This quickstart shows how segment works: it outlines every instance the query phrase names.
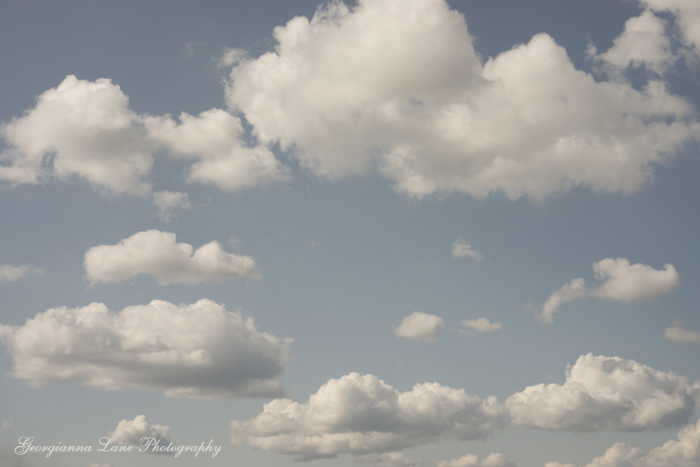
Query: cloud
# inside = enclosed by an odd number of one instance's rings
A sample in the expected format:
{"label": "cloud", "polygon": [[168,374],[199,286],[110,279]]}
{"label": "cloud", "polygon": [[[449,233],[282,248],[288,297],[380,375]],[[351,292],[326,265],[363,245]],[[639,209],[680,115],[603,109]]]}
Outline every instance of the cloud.
{"label": "cloud", "polygon": [[8,264],[0,265],[0,283],[5,282],[13,282],[22,279],[31,274],[40,275],[44,275],[44,270],[41,268],[37,268],[30,265],[12,266]]}
{"label": "cloud", "polygon": [[700,344],[700,332],[687,329],[684,327],[684,323],[676,319],[671,326],[666,329],[663,334],[663,337],[677,344]]}
{"label": "cloud", "polygon": [[404,318],[398,326],[394,328],[394,332],[397,337],[403,337],[407,339],[418,341],[434,341],[436,337],[437,332],[444,327],[444,319],[438,316],[424,313],[417,311]]}
{"label": "cloud", "polygon": [[460,235],[453,244],[452,256],[455,258],[471,257],[478,262],[482,262],[483,258],[482,254],[472,249],[471,244],[462,242],[462,238]]}
{"label": "cloud", "polygon": [[117,282],[126,280],[139,274],[150,274],[156,276],[159,285],[178,283],[193,284],[208,281],[221,281],[231,279],[259,279],[261,276],[252,257],[226,253],[218,242],[213,241],[194,250],[193,246],[185,243],[176,243],[176,234],[155,230],[151,230],[136,233],[114,245],[102,245],[90,248],[84,256],[84,265],[87,279],[93,284],[100,282]]}
{"label": "cloud", "polygon": [[490,438],[496,429],[505,427],[508,423],[508,417],[501,404],[494,396],[484,399],[466,394],[463,389],[454,389],[435,383],[416,384],[412,390],[401,393],[375,376],[352,373],[337,379],[331,379],[309,398],[308,402],[301,404],[288,399],[277,399],[264,405],[263,412],[249,421],[232,421],[229,427],[231,442],[235,445],[245,445],[259,449],[296,456],[299,461],[321,458],[334,458],[342,454],[360,455],[392,453],[403,449],[444,439],[472,440]]}
{"label": "cloud", "polygon": [[401,452],[391,452],[387,453],[375,453],[359,456],[357,456],[357,460],[378,465],[384,467],[416,467],[423,466],[422,459],[411,459]]}
{"label": "cloud", "polygon": [[15,118],[0,127],[0,135],[6,139],[11,147],[0,156],[7,164],[0,166],[0,179],[8,180],[12,185],[24,183],[36,183],[50,176],[63,179],[73,176],[85,179],[96,188],[118,194],[125,193],[144,195],[150,191],[150,186],[142,178],[149,173],[153,161],[152,148],[139,124],[139,116],[128,109],[128,97],[108,79],[99,79],[93,82],[78,79],[73,75],[68,75],[58,87],[47,90],[37,98],[36,106],[19,118]]}
{"label": "cloud", "polygon": [[695,54],[700,55],[700,5],[693,1],[683,0],[640,0],[639,3],[645,7],[660,12],[670,12],[674,14],[676,23],[681,32],[682,41],[688,47],[693,50]]}
{"label": "cloud", "polygon": [[[603,456],[596,458],[585,466],[588,467],[697,467],[700,463],[700,421],[695,425],[689,425],[678,433],[678,441],[671,440],[647,453],[640,449],[621,443],[615,443]],[[575,467],[571,464],[563,464],[556,462],[548,462],[545,467]]]}
{"label": "cloud", "polygon": [[502,454],[498,453],[493,453],[483,459],[479,459],[479,457],[475,455],[467,455],[460,458],[448,461],[446,460],[442,460],[437,463],[436,467],[517,467]]}
{"label": "cloud", "polygon": [[174,211],[177,209],[191,209],[187,193],[173,192],[165,190],[160,192],[153,192],[153,205],[159,209],[158,217],[165,222],[169,222],[175,218]]}
{"label": "cloud", "polygon": [[271,181],[286,179],[288,175],[288,169],[277,161],[272,153],[267,147],[259,145],[253,146],[245,145],[242,140],[243,128],[240,119],[223,110],[213,109],[201,113],[196,117],[183,112],[180,116],[180,124],[176,123],[170,116],[144,118],[144,123],[148,131],[150,138],[168,148],[174,157],[195,159],[187,180],[214,185],[223,190],[230,191],[265,184]]}
{"label": "cloud", "polygon": [[598,192],[634,193],[653,178],[655,165],[667,161],[686,144],[695,140],[700,132],[692,104],[670,93],[663,81],[649,81],[642,90],[620,80],[596,81],[593,76],[575,68],[564,49],[545,33],[481,63],[463,17],[443,0],[362,0],[352,7],[336,1],[318,9],[311,20],[299,16],[274,29],[275,50],[253,59],[241,51],[230,51],[223,62],[233,66],[226,92],[229,109],[243,112],[262,144],[278,143],[312,171],[322,177],[335,178],[364,172],[376,166],[392,182],[397,191],[416,198],[434,193],[464,192],[480,198],[498,192],[512,199],[526,196],[537,200],[580,184]]}
{"label": "cloud", "polygon": [[668,68],[674,64],[676,57],[672,50],[670,38],[666,34],[667,22],[649,10],[645,10],[640,16],[632,18],[626,21],[623,33],[614,40],[614,46],[602,54],[596,55],[595,47],[589,48],[589,54],[607,65],[609,71],[615,72],[615,68],[623,71],[629,67],[637,68],[643,66],[649,70],[658,74],[664,73]]}
{"label": "cloud", "polygon": [[12,377],[27,380],[32,387],[61,382],[74,382],[99,389],[110,390],[129,388],[163,391],[169,397],[214,398],[251,397],[273,397],[282,395],[283,391],[275,378],[284,370],[289,358],[290,339],[283,340],[257,330],[252,318],[244,319],[239,311],[229,312],[223,306],[203,298],[192,305],[176,305],[156,299],[147,305],[130,306],[119,312],[109,312],[104,304],[96,303],[80,308],[52,308],[27,320],[23,326],[0,325],[0,338],[12,355],[13,363]]}
{"label": "cloud", "polygon": [[115,445],[132,446],[141,447],[141,438],[154,438],[166,446],[170,444],[170,425],[166,426],[154,424],[147,422],[145,415],[138,415],[132,420],[128,420],[124,419],[119,422],[116,428],[113,432],[108,433],[108,437],[113,438]]}
{"label": "cloud", "polygon": [[461,321],[460,325],[471,329],[462,329],[458,330],[458,332],[469,335],[473,334],[474,331],[481,333],[491,332],[502,329],[502,323],[491,323],[488,319],[481,317],[483,318],[465,320]]}
{"label": "cloud", "polygon": [[566,370],[566,383],[529,386],[524,390],[509,397],[505,404],[513,419],[513,424],[549,430],[563,430],[577,432],[591,432],[606,428],[623,431],[636,431],[680,426],[687,423],[700,399],[700,382],[689,385],[686,378],[671,372],[662,372],[636,362],[616,357],[596,356],[590,354],[580,357],[574,365]]}
{"label": "cloud", "polygon": [[606,258],[593,265],[595,279],[606,281],[598,287],[593,289],[587,289],[585,280],[581,278],[573,279],[557,291],[553,292],[543,306],[541,313],[538,317],[545,323],[553,323],[553,315],[558,312],[561,305],[567,302],[584,298],[591,297],[615,300],[625,302],[636,302],[650,300],[672,292],[680,286],[680,277],[672,264],[666,264],[662,270],[656,270],[650,266],[639,263],[631,265],[626,258]]}

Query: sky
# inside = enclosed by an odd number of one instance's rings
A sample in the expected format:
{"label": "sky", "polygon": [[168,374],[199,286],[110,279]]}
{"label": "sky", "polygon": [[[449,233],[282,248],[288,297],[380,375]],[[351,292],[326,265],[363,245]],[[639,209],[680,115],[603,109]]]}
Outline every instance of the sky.
{"label": "sky", "polygon": [[262,1],[2,2],[0,10],[0,466],[179,466],[632,467],[700,467],[700,251],[697,247],[700,159],[700,5],[690,0],[492,1],[454,0]]}

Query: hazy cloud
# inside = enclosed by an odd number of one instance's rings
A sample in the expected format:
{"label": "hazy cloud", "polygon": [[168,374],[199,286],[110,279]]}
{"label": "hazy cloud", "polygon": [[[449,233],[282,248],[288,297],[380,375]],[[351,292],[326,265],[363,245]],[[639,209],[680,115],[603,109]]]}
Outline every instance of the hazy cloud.
{"label": "hazy cloud", "polygon": [[175,218],[175,209],[191,209],[187,193],[177,192],[173,192],[165,190],[160,192],[153,192],[153,205],[157,207],[159,211],[158,216],[162,221],[169,222]]}
{"label": "hazy cloud", "polygon": [[687,329],[682,321],[676,319],[671,326],[666,329],[663,334],[663,337],[677,344],[700,344],[700,332]]}
{"label": "hazy cloud", "polygon": [[411,340],[422,341],[434,341],[438,331],[444,327],[444,319],[438,316],[417,311],[402,319],[401,323],[394,328],[394,332],[397,337],[403,337]]}
{"label": "hazy cloud", "polygon": [[474,319],[464,320],[460,322],[460,325],[470,329],[459,329],[458,332],[469,335],[473,334],[473,332],[483,333],[490,332],[502,329],[502,323],[491,323],[488,319],[484,318]]}
{"label": "hazy cloud", "polygon": [[686,378],[671,372],[662,372],[636,362],[615,357],[596,356],[589,354],[580,357],[574,365],[567,369],[565,384],[541,384],[528,387],[524,390],[509,397],[505,404],[513,419],[514,424],[550,430],[564,430],[576,432],[589,432],[606,428],[625,431],[636,431],[680,426],[687,423],[700,399],[700,382],[689,385]]}
{"label": "hazy cloud", "polygon": [[454,389],[435,383],[417,384],[412,390],[401,393],[375,376],[352,373],[337,379],[331,379],[303,404],[287,399],[277,399],[264,405],[263,412],[249,421],[232,421],[229,430],[232,444],[250,446],[258,449],[293,455],[300,460],[323,458],[333,458],[345,453],[360,456],[371,454],[393,453],[411,447],[444,439],[472,440],[490,438],[495,429],[508,425],[508,417],[501,403],[494,396],[484,399],[468,395],[461,389]]}
{"label": "hazy cloud", "polygon": [[483,260],[482,254],[474,250],[469,243],[464,243],[462,238],[460,235],[452,245],[452,256],[456,258],[470,257],[474,259],[475,261],[480,262]]}
{"label": "hazy cloud", "polygon": [[90,248],[84,257],[84,265],[87,279],[93,284],[100,282],[117,282],[126,280],[139,274],[150,274],[156,276],[159,285],[166,285],[174,283],[186,283],[191,284],[209,281],[221,281],[231,279],[259,279],[261,276],[252,257],[226,253],[218,242],[213,241],[194,250],[193,246],[185,243],[177,243],[175,234],[156,230],[151,230],[136,233],[114,245],[102,245]]}
{"label": "hazy cloud", "polygon": [[44,275],[44,270],[41,268],[37,268],[30,265],[12,266],[8,264],[0,265],[0,283],[5,282],[13,282],[22,279],[31,274],[40,275]]}
{"label": "hazy cloud", "polygon": [[52,308],[29,319],[21,326],[0,325],[0,338],[9,350],[13,360],[12,378],[27,380],[32,387],[61,382],[74,382],[99,389],[114,390],[124,388],[161,390],[170,397],[217,398],[242,397],[272,397],[282,395],[283,391],[275,378],[284,370],[288,360],[290,342],[257,330],[252,318],[244,319],[238,311],[228,312],[223,306],[203,298],[192,305],[176,305],[156,299],[147,305],[130,306],[119,312],[109,312],[105,305],[97,302],[81,308]]}

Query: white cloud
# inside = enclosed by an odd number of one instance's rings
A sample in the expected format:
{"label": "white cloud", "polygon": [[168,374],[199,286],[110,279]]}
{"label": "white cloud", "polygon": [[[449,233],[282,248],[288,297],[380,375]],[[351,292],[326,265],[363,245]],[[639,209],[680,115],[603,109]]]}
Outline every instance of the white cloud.
{"label": "white cloud", "polygon": [[700,382],[689,385],[686,378],[671,372],[662,372],[636,362],[615,357],[595,356],[590,354],[580,357],[574,365],[566,370],[566,383],[529,386],[524,390],[509,397],[505,404],[513,419],[514,424],[550,430],[564,430],[576,432],[589,432],[606,428],[625,431],[635,431],[680,426],[687,423],[700,399]]}
{"label": "white cloud", "polygon": [[[690,424],[678,433],[678,441],[671,440],[647,453],[640,449],[621,443],[615,443],[603,456],[596,458],[585,466],[588,467],[697,467],[700,463],[700,422],[694,426]],[[548,462],[545,467],[575,467],[571,464],[563,464],[556,462]]]}
{"label": "white cloud", "polygon": [[100,282],[117,282],[126,280],[139,274],[150,274],[156,276],[159,285],[166,285],[174,283],[184,283],[191,284],[209,281],[221,281],[229,279],[259,279],[261,276],[252,257],[233,254],[223,251],[220,244],[214,240],[194,250],[193,246],[185,243],[176,243],[176,234],[154,230],[150,230],[136,233],[114,245],[102,245],[90,248],[84,256],[84,265],[87,279],[93,284]]}
{"label": "white cloud", "polygon": [[229,108],[243,112],[262,144],[278,142],[318,175],[332,178],[365,171],[376,165],[394,184],[396,191],[419,197],[433,193],[465,192],[478,197],[499,191],[512,199],[524,196],[539,199],[579,184],[600,192],[634,193],[652,179],[655,165],[664,162],[700,133],[691,103],[669,93],[664,82],[650,81],[643,90],[635,90],[629,83],[617,81],[596,82],[591,75],[576,69],[564,49],[545,33],[482,63],[475,51],[463,17],[443,0],[361,0],[351,8],[337,1],[319,9],[311,20],[300,16],[275,29],[276,49],[257,58],[247,58],[240,50],[227,54],[225,62],[233,65],[227,90]]}
{"label": "white cloud", "polygon": [[502,323],[491,323],[488,319],[481,317],[483,318],[465,320],[461,321],[461,325],[471,329],[461,329],[457,331],[464,334],[471,335],[475,331],[481,333],[491,332],[502,329]]}
{"label": "white cloud", "polygon": [[673,13],[681,33],[684,44],[694,50],[695,54],[700,54],[700,6],[695,0],[640,0],[640,4],[653,10],[662,12],[669,11]]}
{"label": "white cloud", "polygon": [[115,445],[132,446],[141,447],[140,439],[145,437],[150,438],[154,438],[166,446],[171,442],[170,435],[170,425],[166,426],[154,424],[147,422],[145,415],[138,415],[132,420],[123,419],[118,424],[116,428],[113,432],[108,433],[108,437],[113,438]]}
{"label": "white cloud", "polygon": [[301,404],[288,399],[277,399],[264,405],[263,412],[248,421],[232,421],[229,427],[231,442],[235,445],[245,445],[268,451],[293,455],[302,460],[321,458],[334,458],[341,454],[360,456],[375,453],[391,453],[411,447],[444,439],[474,440],[490,438],[495,429],[508,425],[508,417],[501,404],[494,396],[486,399],[467,395],[464,391],[443,386],[437,383],[416,384],[412,390],[401,393],[374,376],[352,373],[337,379],[331,379],[309,398],[308,402]]}
{"label": "white cloud", "polygon": [[402,319],[401,323],[394,328],[394,332],[397,337],[402,337],[417,341],[434,341],[436,337],[437,332],[444,327],[444,319],[438,316],[424,313],[417,311]]}
{"label": "white cloud", "polygon": [[153,205],[159,209],[158,217],[165,222],[170,222],[175,216],[174,211],[177,209],[191,209],[187,193],[177,192],[173,192],[165,190],[160,192],[153,192]]}
{"label": "white cloud", "polygon": [[8,264],[0,265],[0,283],[5,282],[13,282],[22,279],[31,274],[40,275],[44,275],[44,270],[41,268],[37,268],[30,265],[12,266]]}
{"label": "white cloud", "polygon": [[0,127],[0,133],[12,147],[0,156],[8,164],[0,166],[0,179],[8,180],[11,184],[36,183],[49,176],[64,178],[75,175],[86,180],[96,188],[117,193],[130,193],[143,195],[149,192],[150,186],[142,178],[149,173],[153,160],[151,154],[152,148],[139,124],[139,116],[128,109],[128,97],[108,79],[99,79],[94,82],[80,80],[69,74],[58,87],[47,90],[37,98],[37,105],[19,118],[15,118]]}
{"label": "white cloud", "polygon": [[288,169],[279,163],[269,149],[263,145],[247,146],[242,141],[243,129],[240,119],[223,110],[212,109],[202,113],[197,117],[182,112],[179,125],[168,116],[160,117],[144,117],[144,123],[152,139],[169,148],[172,155],[176,157],[196,159],[190,170],[188,180],[214,185],[223,190],[232,191],[286,178]]}
{"label": "white cloud", "polygon": [[474,259],[475,261],[480,262],[483,260],[482,254],[474,250],[469,243],[463,243],[461,235],[456,240],[453,244],[452,256],[456,258],[470,257]]}
{"label": "white cloud", "polygon": [[498,453],[493,453],[481,460],[477,455],[467,455],[460,458],[448,461],[446,460],[442,460],[437,463],[436,467],[517,467],[502,454]]}
{"label": "white cloud", "polygon": [[374,453],[365,455],[357,456],[357,460],[374,464],[384,467],[417,467],[423,465],[422,459],[411,459],[401,452],[391,452],[387,453]]}
{"label": "white cloud", "polygon": [[629,67],[638,67],[645,66],[648,70],[661,74],[676,61],[676,57],[672,51],[670,38],[666,34],[666,21],[659,17],[649,10],[645,10],[640,16],[627,20],[623,33],[614,40],[614,46],[604,53],[597,55],[594,47],[589,49],[589,54],[604,62],[611,67],[623,70]]}
{"label": "white cloud", "polygon": [[27,320],[23,326],[0,325],[0,338],[12,355],[13,363],[12,377],[27,380],[32,387],[61,382],[74,382],[99,389],[112,390],[127,388],[161,390],[169,397],[215,398],[234,397],[272,397],[281,395],[283,391],[275,378],[284,370],[289,357],[290,342],[257,330],[252,318],[244,319],[238,311],[230,312],[223,307],[205,298],[191,305],[176,305],[156,299],[149,304],[128,307],[120,312],[109,312],[105,305],[97,302],[81,308],[52,308]]}
{"label": "white cloud", "polygon": [[663,337],[677,344],[700,344],[700,332],[687,329],[680,320],[674,320],[673,325],[664,330]]}
{"label": "white cloud", "polygon": [[542,311],[538,318],[547,323],[553,322],[553,317],[563,303],[584,298],[591,297],[615,300],[625,302],[636,302],[650,300],[672,292],[680,286],[680,276],[671,264],[666,264],[662,270],[656,270],[650,266],[639,263],[631,265],[626,258],[606,258],[593,265],[594,275],[597,280],[606,280],[603,284],[594,289],[586,288],[586,281],[581,278],[573,279],[557,291],[553,292],[543,306]]}

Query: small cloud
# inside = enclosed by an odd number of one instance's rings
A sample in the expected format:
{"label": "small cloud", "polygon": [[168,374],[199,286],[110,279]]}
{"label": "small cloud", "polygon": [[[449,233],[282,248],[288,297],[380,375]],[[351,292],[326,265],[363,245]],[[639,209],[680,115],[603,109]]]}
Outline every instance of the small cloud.
{"label": "small cloud", "polygon": [[444,327],[444,322],[443,318],[437,316],[416,311],[403,319],[399,325],[395,327],[394,332],[397,337],[403,337],[407,339],[418,341],[434,341],[438,331]]}
{"label": "small cloud", "polygon": [[700,332],[687,329],[682,321],[675,319],[672,326],[671,326],[666,329],[663,334],[663,337],[677,344],[700,344]]}
{"label": "small cloud", "polygon": [[509,461],[505,455],[498,453],[493,453],[481,460],[477,455],[470,454],[457,459],[449,460],[451,461],[442,460],[437,463],[436,467],[517,467],[513,463]]}
{"label": "small cloud", "polygon": [[[166,426],[154,424],[147,422],[145,415],[139,415],[132,420],[121,420],[114,431],[108,433],[108,437],[113,438],[115,445],[142,447],[141,442],[142,438],[153,438],[162,444],[167,446],[171,441],[170,434],[170,425]],[[145,452],[153,453],[152,449]]]}
{"label": "small cloud", "polygon": [[417,467],[423,465],[422,459],[411,459],[401,452],[389,452],[387,453],[375,453],[359,456],[358,455],[357,460],[364,462],[375,464],[382,467]]}
{"label": "small cloud", "polygon": [[158,217],[165,222],[169,222],[175,218],[174,209],[191,209],[187,193],[177,192],[173,192],[165,190],[160,192],[153,192],[153,206],[155,206],[159,209]]}
{"label": "small cloud", "polygon": [[0,432],[6,432],[12,425],[14,420],[10,415],[10,417],[4,420],[3,419],[2,425],[0,429]]}
{"label": "small cloud", "polygon": [[44,275],[45,271],[41,268],[37,268],[30,265],[24,265],[15,267],[8,264],[0,265],[0,283],[5,282],[13,282],[22,279],[31,274],[38,275]]}
{"label": "small cloud", "polygon": [[452,247],[452,257],[457,258],[472,257],[475,261],[480,262],[483,260],[483,255],[473,249],[469,243],[464,243],[462,238],[460,235],[453,244]]}
{"label": "small cloud", "polygon": [[502,329],[502,323],[491,323],[488,319],[481,317],[483,318],[464,320],[459,324],[470,329],[458,329],[458,332],[463,333],[461,334],[471,335],[475,332],[482,333],[490,332]]}

